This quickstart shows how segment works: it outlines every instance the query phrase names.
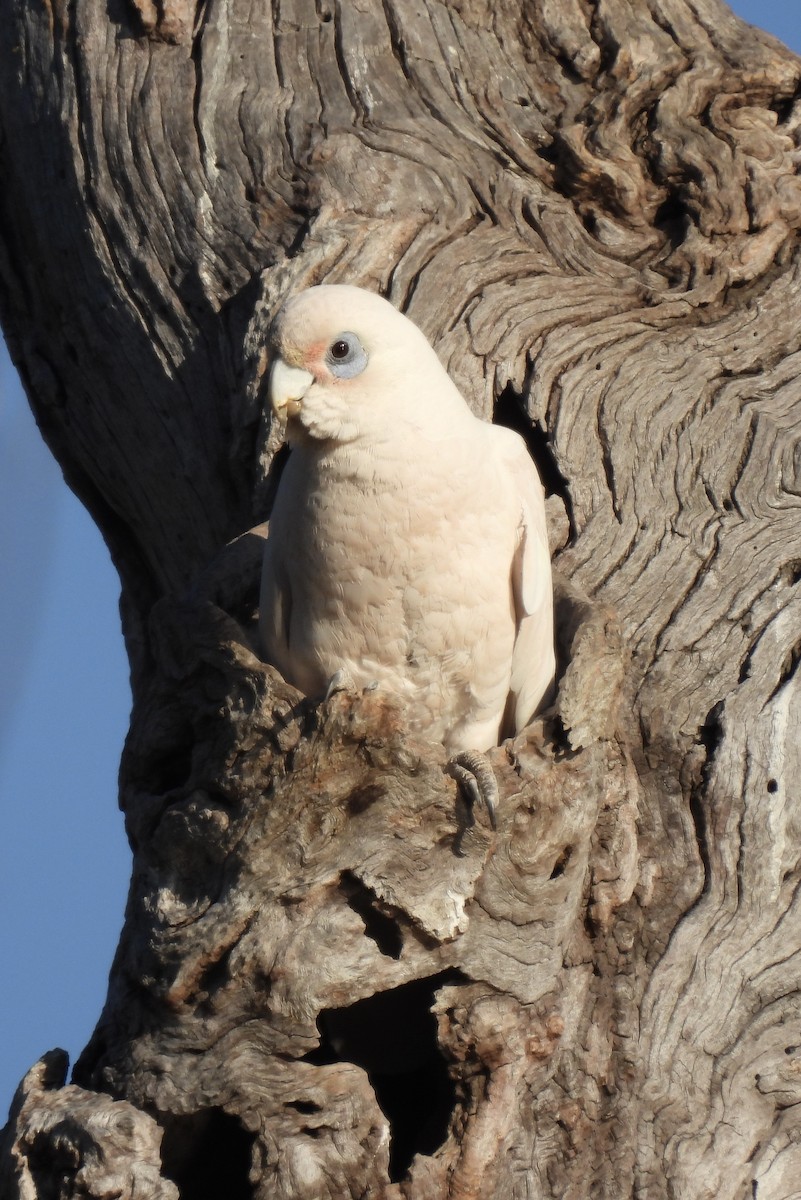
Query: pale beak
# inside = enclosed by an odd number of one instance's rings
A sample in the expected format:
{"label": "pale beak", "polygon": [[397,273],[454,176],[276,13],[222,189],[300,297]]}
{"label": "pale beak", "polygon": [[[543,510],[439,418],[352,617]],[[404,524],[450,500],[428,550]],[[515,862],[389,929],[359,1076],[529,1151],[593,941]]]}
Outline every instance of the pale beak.
{"label": "pale beak", "polygon": [[269,386],[270,401],[276,414],[288,417],[297,416],[301,409],[303,398],[314,382],[314,376],[309,372],[300,368],[292,367],[279,357],[275,359],[272,365]]}

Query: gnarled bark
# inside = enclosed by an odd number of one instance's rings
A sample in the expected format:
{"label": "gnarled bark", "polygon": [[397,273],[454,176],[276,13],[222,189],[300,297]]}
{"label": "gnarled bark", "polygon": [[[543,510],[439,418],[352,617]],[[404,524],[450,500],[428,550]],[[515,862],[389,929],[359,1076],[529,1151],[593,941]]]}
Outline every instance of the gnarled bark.
{"label": "gnarled bark", "polygon": [[[0,49],[0,304],[7,336],[44,434],[103,530],[120,571],[136,702],[120,782],[135,859],[129,906],[105,1011],[67,1089],[33,1083],[7,1132],[6,1195],[48,1195],[29,1148],[58,1171],[53,1105],[92,1129],[69,1143],[91,1159],[93,1106],[135,1106],[152,1159],[162,1127],[160,1193],[195,1200],[224,1191],[234,1197],[663,1197],[780,1200],[797,1190],[800,1016],[799,823],[799,391],[799,60],[712,0],[537,0],[488,6],[485,0],[246,5],[239,0],[5,3]],[[326,279],[380,288],[424,328],[477,413],[521,427],[550,487],[561,679],[554,707],[492,756],[502,792],[497,833],[463,808],[439,746],[408,734],[399,708],[376,692],[305,701],[260,660],[254,632],[260,551],[281,455],[263,406],[269,319],[286,291]],[[133,1141],[108,1143],[124,1180]],[[80,1183],[91,1196],[107,1185],[85,1169]]]}

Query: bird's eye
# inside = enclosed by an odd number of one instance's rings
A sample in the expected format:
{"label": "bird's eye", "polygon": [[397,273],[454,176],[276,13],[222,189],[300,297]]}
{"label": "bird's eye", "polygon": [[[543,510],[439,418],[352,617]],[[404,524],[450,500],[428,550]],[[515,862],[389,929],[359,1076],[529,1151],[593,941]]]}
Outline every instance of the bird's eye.
{"label": "bird's eye", "polygon": [[355,334],[348,332],[343,332],[332,341],[326,353],[326,363],[334,376],[341,379],[350,379],[361,373],[367,365],[367,354]]}

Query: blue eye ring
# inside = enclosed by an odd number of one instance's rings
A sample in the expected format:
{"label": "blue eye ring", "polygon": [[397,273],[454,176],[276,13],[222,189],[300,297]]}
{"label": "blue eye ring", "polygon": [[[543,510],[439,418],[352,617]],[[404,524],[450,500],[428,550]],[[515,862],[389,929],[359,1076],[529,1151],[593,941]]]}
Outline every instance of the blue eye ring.
{"label": "blue eye ring", "polygon": [[325,360],[332,374],[339,379],[350,379],[360,374],[367,365],[368,357],[357,336],[351,332],[345,331],[335,337],[326,351]]}

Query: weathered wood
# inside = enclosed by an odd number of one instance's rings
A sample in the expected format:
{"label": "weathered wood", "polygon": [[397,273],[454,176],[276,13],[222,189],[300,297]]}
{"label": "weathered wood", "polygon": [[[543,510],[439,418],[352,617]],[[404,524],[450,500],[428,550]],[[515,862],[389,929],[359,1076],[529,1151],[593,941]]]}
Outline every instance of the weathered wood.
{"label": "weathered wood", "polygon": [[125,1101],[115,1101],[96,1091],[87,1092],[65,1082],[68,1061],[65,1052],[51,1051],[27,1073],[16,1094],[4,1138],[0,1140],[0,1187],[5,1195],[35,1196],[46,1195],[77,1195],[100,1198],[110,1196],[130,1200],[144,1196],[157,1200],[178,1200],[176,1185],[161,1176],[162,1164],[159,1148],[163,1134],[153,1118]]}
{"label": "weathered wood", "polygon": [[[801,1037],[798,764],[801,546],[799,281],[801,62],[772,39],[744,27],[719,0],[567,0],[347,3],[137,0],[4,1],[0,38],[0,315],[43,432],[102,529],[119,569],[136,704],[120,782],[135,859],[128,911],[105,1010],[70,1088],[33,1086],[9,1128],[4,1197],[49,1194],[32,1173],[27,1129],[47,1130],[51,1106],[128,1104],[162,1126],[163,1196],[177,1183],[183,1200],[222,1194],[214,1160],[226,1162],[225,1195],[265,1197],[663,1197],[780,1200],[797,1192]],[[476,412],[523,427],[551,490],[561,677],[555,707],[492,756],[502,793],[496,834],[462,806],[440,748],[405,731],[402,712],[378,693],[305,701],[260,660],[254,634],[260,548],[281,457],[263,407],[269,319],[287,290],[324,279],[380,288],[425,329]],[[109,1143],[121,1179],[133,1148]]]}

